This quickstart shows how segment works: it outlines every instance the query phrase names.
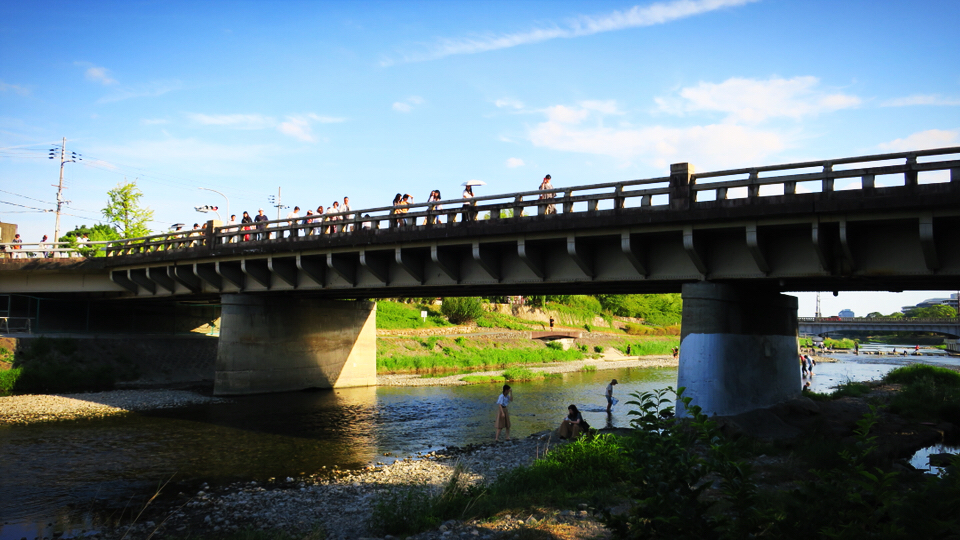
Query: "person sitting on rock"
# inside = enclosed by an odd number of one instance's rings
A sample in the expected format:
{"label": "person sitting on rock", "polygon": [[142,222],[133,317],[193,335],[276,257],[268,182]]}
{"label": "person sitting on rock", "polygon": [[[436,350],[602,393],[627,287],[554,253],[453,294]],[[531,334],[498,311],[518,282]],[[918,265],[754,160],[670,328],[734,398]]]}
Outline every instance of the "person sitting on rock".
{"label": "person sitting on rock", "polygon": [[558,434],[561,439],[569,439],[574,440],[580,437],[581,434],[586,433],[589,429],[589,425],[583,418],[576,406],[571,404],[568,408],[568,416],[564,418],[558,430]]}

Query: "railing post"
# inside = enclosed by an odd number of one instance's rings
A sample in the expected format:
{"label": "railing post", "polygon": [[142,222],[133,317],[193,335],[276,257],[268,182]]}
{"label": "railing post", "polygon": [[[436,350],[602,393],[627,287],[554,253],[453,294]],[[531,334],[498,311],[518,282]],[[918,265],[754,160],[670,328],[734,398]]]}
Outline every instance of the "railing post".
{"label": "railing post", "polygon": [[215,220],[208,220],[204,228],[204,244],[207,249],[211,250],[216,247],[216,228],[222,225],[222,222]]}
{"label": "railing post", "polygon": [[669,205],[671,210],[686,210],[691,208],[693,204],[690,187],[693,182],[694,167],[688,163],[679,163],[670,165],[670,182]]}
{"label": "railing post", "polygon": [[569,190],[564,192],[565,200],[563,204],[563,210],[565,214],[573,212],[573,208],[574,204],[572,200],[573,194],[573,190]]}
{"label": "railing post", "polygon": [[618,184],[615,190],[614,205],[614,210],[622,210],[625,206],[625,201],[623,185],[622,184]]}
{"label": "railing post", "polygon": [[515,219],[519,219],[522,216],[524,208],[522,204],[522,200],[523,198],[521,194],[515,197],[514,203],[513,216]]}
{"label": "railing post", "polygon": [[832,162],[826,162],[823,166],[823,171],[824,177],[822,181],[822,193],[834,192],[834,179],[832,174],[833,172],[833,166]]}
{"label": "railing post", "polygon": [[905,186],[910,187],[916,187],[918,184],[918,172],[916,171],[917,161],[917,157],[914,153],[907,157],[907,170],[904,177]]}
{"label": "railing post", "polygon": [[748,187],[748,199],[753,199],[759,197],[759,189],[760,187],[758,183],[758,172],[755,168],[749,172],[749,181],[750,183]]}

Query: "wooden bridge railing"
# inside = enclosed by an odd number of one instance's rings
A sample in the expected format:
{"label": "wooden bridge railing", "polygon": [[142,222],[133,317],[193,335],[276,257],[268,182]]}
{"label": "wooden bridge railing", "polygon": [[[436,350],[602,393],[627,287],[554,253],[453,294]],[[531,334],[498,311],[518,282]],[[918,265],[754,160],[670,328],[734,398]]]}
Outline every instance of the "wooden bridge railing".
{"label": "wooden bridge railing", "polygon": [[[529,210],[541,215],[555,212],[560,215],[587,214],[603,210],[625,211],[680,210],[690,209],[709,201],[707,194],[713,192],[714,201],[727,199],[731,189],[744,188],[746,199],[775,195],[795,196],[802,183],[814,183],[807,191],[833,192],[838,179],[859,178],[864,197],[875,193],[877,176],[901,175],[905,186],[917,185],[920,172],[949,171],[949,181],[960,184],[960,159],[921,162],[921,158],[960,154],[960,146],[938,149],[855,157],[701,173],[695,173],[686,163],[671,166],[671,176],[540,190],[411,204],[397,207],[389,206],[275,220],[248,225],[217,226],[211,221],[201,230],[174,232],[112,242],[104,249],[110,257],[175,250],[215,249],[222,245],[249,241],[266,242],[286,241],[327,235],[334,237],[370,230],[444,226],[458,222],[487,220],[491,223],[523,219]],[[903,161],[895,164],[878,162]],[[545,194],[554,198],[542,199]]]}

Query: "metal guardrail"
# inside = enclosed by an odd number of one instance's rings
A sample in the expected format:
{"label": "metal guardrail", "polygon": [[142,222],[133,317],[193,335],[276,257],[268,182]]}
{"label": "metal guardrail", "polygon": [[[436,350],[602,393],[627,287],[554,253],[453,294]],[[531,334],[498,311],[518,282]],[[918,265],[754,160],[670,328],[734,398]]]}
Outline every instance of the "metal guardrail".
{"label": "metal guardrail", "polygon": [[[875,193],[877,176],[902,175],[905,186],[917,185],[920,172],[949,171],[951,182],[960,182],[960,159],[936,161],[919,161],[926,157],[960,154],[960,147],[874,155],[693,174],[686,164],[679,164],[669,177],[665,177],[511,193],[397,206],[388,206],[262,222],[255,224],[214,226],[211,220],[203,229],[161,234],[106,243],[107,257],[201,248],[214,249],[219,245],[251,241],[274,241],[330,235],[346,235],[365,230],[397,229],[416,226],[431,227],[466,221],[477,221],[481,214],[492,223],[522,219],[526,210],[535,208],[538,215],[553,213],[565,215],[597,212],[601,205],[616,211],[645,211],[671,208],[675,200],[691,197],[691,207],[712,201],[705,196],[712,191],[715,200],[727,200],[731,189],[745,188],[747,199],[781,194],[777,188],[761,194],[763,186],[782,186],[782,195],[796,197],[798,186],[807,183],[817,183],[821,193],[833,193],[836,179],[860,178],[863,195]],[[900,160],[904,163],[842,168],[837,167]],[[772,173],[792,172],[803,169],[819,169],[798,173],[777,175]]]}

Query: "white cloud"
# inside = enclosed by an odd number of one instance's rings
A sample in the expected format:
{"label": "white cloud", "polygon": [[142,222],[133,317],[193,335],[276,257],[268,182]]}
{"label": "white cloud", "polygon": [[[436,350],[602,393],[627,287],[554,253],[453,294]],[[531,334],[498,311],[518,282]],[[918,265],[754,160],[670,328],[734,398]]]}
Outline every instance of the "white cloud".
{"label": "white cloud", "polygon": [[157,97],[172,91],[179,90],[184,87],[180,81],[174,80],[169,81],[157,81],[133,87],[129,87],[119,88],[110,94],[99,99],[97,103],[111,103],[133,98],[144,97]]}
{"label": "white cloud", "polygon": [[701,82],[696,86],[680,89],[679,97],[659,98],[655,100],[660,110],[667,113],[676,114],[705,111],[727,113],[726,122],[758,123],[773,117],[785,117],[797,120],[803,117],[858,106],[862,101],[856,96],[840,93],[828,93],[819,89],[819,79],[810,75],[790,79],[776,78],[765,80],[731,78],[721,83],[711,83]]}
{"label": "white cloud", "polygon": [[522,109],[525,105],[520,101],[515,99],[509,98],[505,98],[503,99],[498,99],[494,102],[496,107],[501,108],[505,108]]}
{"label": "white cloud", "polygon": [[912,134],[904,138],[896,139],[886,143],[882,143],[878,145],[880,149],[891,152],[903,152],[917,150],[929,149],[953,146],[960,144],[960,131],[956,130],[941,130],[933,129]]}
{"label": "white cloud", "polygon": [[110,85],[117,84],[116,80],[110,77],[108,68],[93,66],[85,70],[85,76],[87,80],[98,82],[104,85]]}
{"label": "white cloud", "polygon": [[[441,39],[427,52],[403,55],[401,62],[412,62],[432,60],[454,55],[479,53],[561,38],[575,38],[624,29],[657,25],[725,8],[744,5],[759,0],[675,0],[668,2],[661,2],[643,6],[637,5],[625,11],[618,11],[596,16],[580,16],[569,20],[564,24],[555,24],[546,28],[536,28],[516,33],[495,35],[488,34],[476,37],[451,39]],[[383,60],[382,65],[391,65],[398,62],[391,59]]]}
{"label": "white cloud", "polygon": [[188,113],[187,117],[196,122],[202,125],[209,125],[229,127],[237,129],[252,130],[256,130],[274,127],[278,124],[275,118],[258,114],[240,114],[210,115],[199,113]]}
{"label": "white cloud", "polygon": [[960,98],[949,98],[936,95],[914,95],[905,97],[888,100],[882,103],[881,106],[888,107],[916,106],[917,105],[948,106],[960,106]]}
{"label": "white cloud", "polygon": [[141,125],[160,125],[169,123],[168,119],[141,119]]}
{"label": "white cloud", "polygon": [[403,113],[407,113],[411,111],[415,105],[419,105],[425,103],[422,97],[416,96],[412,96],[403,101],[394,102],[392,106],[393,110]]}
{"label": "white cloud", "polygon": [[31,92],[25,87],[11,84],[0,81],[0,91],[11,91],[20,95],[25,96]]}
{"label": "white cloud", "polygon": [[590,110],[583,106],[573,107],[558,105],[544,110],[547,119],[529,130],[528,137],[535,146],[564,151],[603,155],[626,161],[638,159],[659,168],[666,168],[670,163],[689,162],[707,170],[721,167],[742,166],[757,162],[769,155],[783,150],[787,145],[786,137],[778,132],[731,124],[717,124],[687,127],[654,126],[635,128],[609,128],[602,124],[604,114],[619,114],[615,106],[608,105]]}
{"label": "white cloud", "polygon": [[189,113],[185,116],[202,125],[208,125],[243,130],[251,130],[274,129],[285,135],[307,142],[315,142],[312,125],[315,123],[326,124],[343,122],[347,119],[320,115],[313,113],[287,116],[284,121],[279,121],[273,117],[259,114],[234,114],[212,115],[197,113]]}
{"label": "white cloud", "polygon": [[519,158],[510,158],[506,160],[506,166],[509,168],[515,168],[520,167],[525,165],[524,161]]}
{"label": "white cloud", "polygon": [[293,117],[287,117],[286,121],[281,123],[277,126],[277,130],[284,134],[305,142],[315,142],[309,118],[302,116],[295,116]]}

